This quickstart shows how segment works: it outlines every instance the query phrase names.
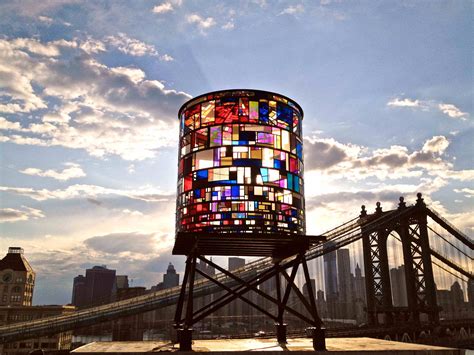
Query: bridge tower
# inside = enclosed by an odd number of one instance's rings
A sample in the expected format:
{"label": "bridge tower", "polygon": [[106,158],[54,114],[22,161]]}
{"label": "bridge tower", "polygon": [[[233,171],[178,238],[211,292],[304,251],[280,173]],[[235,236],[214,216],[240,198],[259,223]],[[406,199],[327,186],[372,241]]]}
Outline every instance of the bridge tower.
{"label": "bridge tower", "polygon": [[[427,225],[427,209],[421,193],[417,193],[417,203],[412,207],[408,208],[402,196],[395,216],[391,215],[384,219],[381,205],[377,201],[375,213],[369,215],[363,205],[360,216],[362,234],[366,287],[368,324],[373,325],[382,324],[389,325],[394,324],[395,320],[417,324],[421,322],[427,317],[428,322],[434,325],[439,323],[439,309],[436,298],[436,288],[433,275]],[[392,299],[387,250],[387,238],[395,232],[402,245],[408,306],[406,310],[393,305]]]}
{"label": "bridge tower", "polygon": [[[288,312],[312,325],[313,343],[316,350],[325,350],[324,330],[318,314],[305,255],[310,246],[323,241],[325,237],[307,236],[305,230],[302,127],[303,110],[296,102],[279,94],[255,90],[226,90],[201,95],[185,103],[179,111],[180,129],[176,230],[176,237],[173,254],[187,256],[184,278],[175,314],[175,325],[181,350],[191,350],[192,326],[235,299],[239,298],[273,320],[279,342],[286,342],[286,327],[283,313]],[[205,257],[211,255],[272,257],[273,263],[259,271],[242,268],[229,272]],[[197,273],[227,292],[195,311],[193,299],[199,295],[199,284],[195,281]],[[277,310],[275,315],[245,295],[250,291],[273,303]],[[302,266],[308,290],[307,300],[294,282],[298,266]],[[311,316],[304,315],[287,304],[291,290],[295,293]],[[258,286],[271,278],[275,281],[276,297],[267,294]],[[203,263],[221,272],[223,277],[212,277],[203,271]]]}

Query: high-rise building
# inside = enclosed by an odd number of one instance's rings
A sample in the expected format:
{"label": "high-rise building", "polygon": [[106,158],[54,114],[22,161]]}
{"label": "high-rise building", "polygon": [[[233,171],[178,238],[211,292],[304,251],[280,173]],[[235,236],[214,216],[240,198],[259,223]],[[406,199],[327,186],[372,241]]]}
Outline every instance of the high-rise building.
{"label": "high-rise building", "polygon": [[320,290],[318,290],[316,294],[317,294],[316,299],[316,303],[319,314],[320,318],[327,317],[327,307],[324,294],[324,291]]}
{"label": "high-rise building", "polygon": [[464,304],[464,296],[463,291],[458,281],[455,281],[452,285],[450,289],[451,289],[451,291],[453,302],[455,308],[458,309]]}
{"label": "high-rise building", "polygon": [[176,271],[172,263],[170,262],[168,266],[167,271],[163,276],[163,288],[168,288],[175,287],[179,285],[179,275]]}
{"label": "high-rise building", "polygon": [[366,301],[365,280],[365,277],[362,276],[361,269],[358,263],[357,262],[355,270],[354,283],[354,298],[357,300],[361,300],[365,305]]}
{"label": "high-rise building", "polygon": [[[333,252],[328,253],[323,256],[324,264],[325,291],[326,296],[326,300],[328,311],[328,317],[336,318],[339,312],[337,305],[338,297],[338,291],[337,268],[337,260],[336,251],[331,251]],[[327,242],[327,247],[332,247],[331,242]]]}
{"label": "high-rise building", "polygon": [[127,289],[129,288],[129,284],[128,275],[116,275],[116,282],[115,282],[117,291],[118,290],[123,289]]}
{"label": "high-rise building", "polygon": [[406,266],[402,265],[397,268],[392,268],[390,271],[390,276],[392,295],[392,302],[394,306],[402,307],[406,307],[408,305],[407,296],[406,282],[405,273],[405,267]]}
{"label": "high-rise building", "polygon": [[467,289],[468,301],[471,309],[474,309],[474,279],[469,279]]}
{"label": "high-rise building", "polygon": [[366,305],[366,297],[365,282],[365,278],[362,274],[361,269],[357,262],[355,269],[355,274],[353,278],[354,296],[352,305],[353,309],[353,313],[357,322],[360,323],[366,323],[366,311],[365,313]]}
{"label": "high-rise building", "polygon": [[74,278],[72,301],[73,305],[80,307],[95,304],[101,304],[110,302],[113,292],[115,286],[116,288],[116,270],[109,269],[104,265],[100,266],[95,266],[90,269],[87,269],[85,277],[81,275]]}
{"label": "high-rise building", "polygon": [[73,280],[73,284],[72,301],[71,303],[77,307],[82,307],[88,304],[87,295],[86,280],[85,276],[81,275],[77,275]]}
{"label": "high-rise building", "polygon": [[0,260],[0,306],[31,306],[35,281],[35,273],[34,271],[24,256],[24,252],[22,248],[18,247],[10,247],[5,257]]}
{"label": "high-rise building", "polygon": [[[200,260],[199,261],[196,265],[196,268],[208,275],[211,276],[215,275],[215,268],[210,265],[208,265],[204,262]],[[203,278],[203,276],[197,273],[195,275],[196,279]],[[212,262],[212,257],[211,260]]]}
{"label": "high-rise building", "polygon": [[231,271],[232,271],[244,266],[245,264],[245,260],[244,258],[234,257],[229,257],[228,260],[228,270]]}
{"label": "high-rise building", "polygon": [[349,249],[345,248],[337,249],[337,263],[338,285],[338,290],[339,302],[341,305],[341,309],[343,318],[348,318],[353,299],[353,291]]}
{"label": "high-rise building", "polygon": [[92,304],[97,303],[106,303],[110,302],[110,299],[115,280],[116,274],[116,270],[107,269],[105,265],[95,266],[90,269],[86,269],[86,282],[87,292],[88,298]]}

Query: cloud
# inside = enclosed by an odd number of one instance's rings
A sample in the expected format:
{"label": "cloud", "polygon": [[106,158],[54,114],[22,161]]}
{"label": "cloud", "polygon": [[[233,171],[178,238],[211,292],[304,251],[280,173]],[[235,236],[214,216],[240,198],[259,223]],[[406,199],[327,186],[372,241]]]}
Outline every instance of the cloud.
{"label": "cloud", "polygon": [[426,152],[430,152],[440,154],[444,153],[444,152],[447,148],[449,146],[449,142],[446,137],[442,136],[435,136],[425,142],[423,146],[422,151]]}
{"label": "cloud", "polygon": [[13,222],[24,221],[32,219],[37,219],[45,217],[42,210],[32,208],[24,206],[22,206],[22,210],[10,208],[4,208],[0,209],[0,223],[9,222]]}
{"label": "cloud", "polygon": [[336,141],[332,138],[328,139],[309,137],[305,137],[305,140],[310,144],[306,144],[305,150],[306,154],[305,165],[308,170],[315,169],[325,169],[338,164],[348,159],[357,155],[360,148],[354,145],[345,145]]}
{"label": "cloud", "polygon": [[186,17],[187,22],[191,24],[194,24],[200,29],[201,33],[205,33],[205,30],[209,29],[214,26],[216,25],[216,24],[215,20],[211,17],[204,18],[199,15],[194,13],[195,14],[191,14]]}
{"label": "cloud", "polygon": [[170,61],[174,60],[172,56],[168,54],[160,54],[154,45],[148,44],[135,38],[130,37],[124,33],[120,32],[118,34],[105,37],[101,40],[87,36],[84,40],[75,39],[75,42],[78,47],[88,54],[96,54],[101,52],[105,52],[109,49],[116,49],[125,54],[137,57],[148,56],[155,57],[163,61]]}
{"label": "cloud", "polygon": [[160,238],[153,234],[145,234],[134,232],[130,232],[128,233],[114,233],[106,235],[92,237],[85,240],[84,243],[87,247],[91,248],[95,251],[111,254],[130,253],[147,254],[154,250],[156,251],[158,248]]}
{"label": "cloud", "polygon": [[9,121],[2,117],[0,117],[0,130],[15,130],[17,131],[22,129],[20,123],[16,122],[13,122]]}
{"label": "cloud", "polygon": [[164,202],[172,200],[175,194],[163,192],[150,186],[145,186],[139,189],[131,190],[124,190],[107,188],[95,185],[87,185],[75,184],[63,189],[57,189],[53,190],[15,187],[0,186],[0,190],[5,192],[27,197],[37,201],[56,200],[63,200],[81,198],[89,199],[94,199],[98,196],[103,196],[112,195],[126,197],[131,199],[149,202]]}
{"label": "cloud", "polygon": [[440,103],[438,106],[439,110],[445,114],[452,118],[464,120],[466,120],[467,113],[463,112],[453,104],[446,104]]}
{"label": "cloud", "polygon": [[38,16],[38,20],[40,20],[40,21],[45,23],[49,25],[53,24],[53,22],[54,22],[52,18],[45,16]]}
{"label": "cloud", "polygon": [[469,115],[468,113],[462,112],[459,108],[452,104],[442,103],[443,102],[438,103],[432,100],[422,100],[406,98],[400,98],[396,97],[387,102],[387,106],[393,107],[406,108],[419,109],[425,111],[434,110],[438,110],[451,118],[457,119],[466,120]]}
{"label": "cloud", "polygon": [[133,216],[135,217],[139,217],[145,215],[141,212],[136,210],[125,209],[124,208],[121,212],[127,215]]}
{"label": "cloud", "polygon": [[91,37],[87,37],[87,38],[79,43],[79,48],[83,50],[85,53],[90,54],[96,54],[102,52],[106,52],[107,48],[106,47],[106,43],[97,39],[95,39]]}
{"label": "cloud", "polygon": [[387,106],[400,107],[407,107],[416,108],[420,107],[420,101],[418,100],[414,100],[407,98],[402,99],[398,98],[394,98],[387,103]]}
{"label": "cloud", "polygon": [[[1,130],[18,130],[14,133],[9,132],[2,140],[15,144],[46,146],[60,146],[76,149],[84,149],[90,154],[97,157],[113,154],[128,160],[142,160],[155,156],[157,149],[161,147],[174,146],[178,136],[176,113],[183,102],[191,97],[187,94],[174,90],[166,89],[164,84],[157,80],[149,80],[141,69],[130,67],[108,67],[84,52],[80,45],[75,46],[61,41],[49,42],[42,45],[47,47],[66,48],[76,54],[72,56],[59,56],[52,60],[45,56],[32,55],[26,51],[14,40],[0,39],[0,76],[3,86],[0,90],[0,112],[21,114],[47,108],[48,101],[53,100],[56,104],[43,115],[41,121],[28,119],[29,124],[22,127],[17,123],[1,118],[0,123]],[[123,50],[138,55],[154,50],[119,34],[114,39],[119,47],[123,45]]]}
{"label": "cloud", "polygon": [[284,9],[279,15],[283,15],[286,14],[291,15],[295,15],[300,14],[305,12],[304,7],[302,4],[299,4],[295,5],[291,5]]}
{"label": "cloud", "polygon": [[52,170],[52,169],[47,170],[43,170],[36,168],[28,168],[20,171],[20,173],[36,176],[45,177],[50,177],[54,179],[62,181],[66,181],[75,178],[85,177],[86,175],[80,166],[80,165],[73,163],[64,163],[68,167],[61,171]]}
{"label": "cloud", "polygon": [[59,20],[58,21],[57,17],[55,21],[53,18],[46,16],[41,16],[41,15],[36,18],[45,25],[50,26],[54,24],[59,24],[65,26],[71,26],[71,24],[67,22]]}
{"label": "cloud", "polygon": [[474,189],[467,188],[463,188],[461,189],[455,189],[453,190],[457,193],[461,193],[464,194],[465,197],[470,198],[474,198]]}
{"label": "cloud", "polygon": [[0,11],[7,13],[18,13],[24,16],[32,17],[36,17],[43,14],[50,12],[63,6],[70,4],[81,3],[81,0],[59,0],[49,1],[23,0],[18,2],[6,2],[0,6]]}
{"label": "cloud", "polygon": [[453,164],[445,158],[445,153],[450,144],[447,138],[443,136],[435,136],[425,141],[421,149],[411,151],[406,147],[396,145],[386,148],[371,150],[366,147],[350,144],[344,144],[332,139],[328,139],[313,137],[305,137],[305,169],[307,174],[317,174],[321,176],[326,176],[331,179],[347,179],[353,182],[365,180],[370,177],[374,177],[381,181],[405,178],[419,178],[423,176],[428,176],[461,181],[473,180],[473,172],[469,170],[453,170]]}
{"label": "cloud", "polygon": [[221,27],[222,29],[227,30],[231,30],[235,28],[235,26],[233,20],[232,20],[230,21],[229,21],[225,24],[222,26]]}
{"label": "cloud", "polygon": [[170,12],[174,10],[173,5],[169,2],[165,2],[161,4],[154,7],[153,6],[152,12],[158,14],[160,14]]}
{"label": "cloud", "polygon": [[[104,39],[104,42],[110,46],[117,48],[121,52],[129,55],[141,57],[147,55],[154,56],[160,58],[162,57],[158,52],[155,46],[145,43],[137,39],[131,38],[123,33],[119,33],[114,36],[109,36]],[[173,60],[171,56],[166,54],[163,61],[168,61]]]}

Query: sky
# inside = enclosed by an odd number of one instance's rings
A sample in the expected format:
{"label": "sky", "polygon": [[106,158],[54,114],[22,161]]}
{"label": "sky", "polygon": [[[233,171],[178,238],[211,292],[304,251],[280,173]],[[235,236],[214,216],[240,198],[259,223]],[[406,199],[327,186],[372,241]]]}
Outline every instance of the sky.
{"label": "sky", "polygon": [[0,255],[5,254],[9,246],[21,246],[37,274],[34,304],[64,304],[71,301],[72,278],[91,266],[104,264],[133,279],[132,286],[151,286],[157,284],[170,261],[182,272],[183,258],[170,255],[174,240],[175,194],[177,176],[178,108],[187,100],[202,93],[223,89],[241,88],[268,90],[293,98],[304,109],[305,190],[308,234],[319,234],[358,215],[363,203],[371,213],[379,200],[385,210],[395,207],[401,195],[412,205],[419,191],[427,203],[471,237],[474,230],[474,166],[472,1],[298,1],[269,0],[211,1],[172,0],[128,1],[0,1]]}

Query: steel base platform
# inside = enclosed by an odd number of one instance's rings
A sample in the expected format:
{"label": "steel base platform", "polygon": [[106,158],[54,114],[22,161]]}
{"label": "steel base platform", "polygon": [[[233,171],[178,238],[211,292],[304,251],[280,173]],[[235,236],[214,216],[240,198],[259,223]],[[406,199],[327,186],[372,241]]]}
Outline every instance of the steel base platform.
{"label": "steel base platform", "polygon": [[175,255],[188,255],[192,254],[214,256],[212,255],[227,256],[271,257],[280,258],[284,258],[307,250],[313,245],[317,244],[326,240],[326,238],[321,236],[293,235],[274,233],[227,233],[179,232],[176,236],[175,244],[172,253]]}

